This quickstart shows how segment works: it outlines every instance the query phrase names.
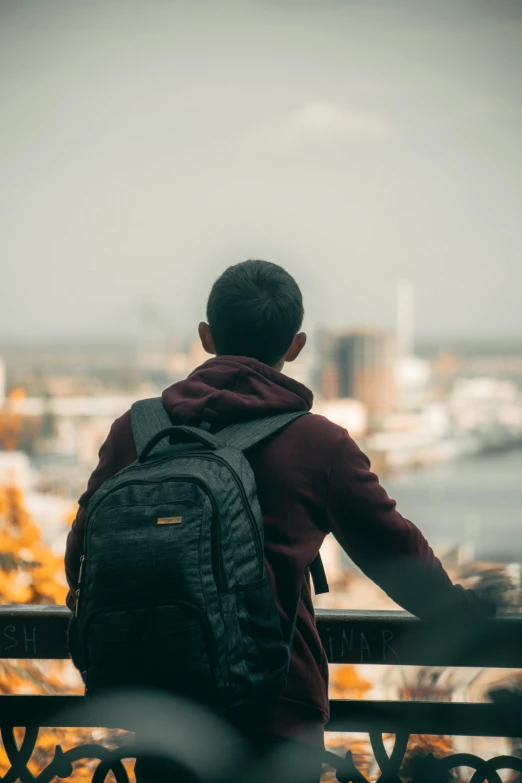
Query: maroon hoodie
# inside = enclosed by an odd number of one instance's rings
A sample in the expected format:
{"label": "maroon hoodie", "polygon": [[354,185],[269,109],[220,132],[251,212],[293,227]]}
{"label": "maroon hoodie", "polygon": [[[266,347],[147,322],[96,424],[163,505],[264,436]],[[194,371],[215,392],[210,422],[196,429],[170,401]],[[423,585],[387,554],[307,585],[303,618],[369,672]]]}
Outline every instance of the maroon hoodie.
{"label": "maroon hoodie", "polygon": [[[247,453],[255,474],[265,528],[265,561],[285,634],[289,634],[299,588],[305,576],[302,600],[299,611],[287,686],[278,700],[265,714],[256,713],[254,732],[287,737],[305,730],[321,730],[328,719],[328,666],[315,623],[308,567],[316,556],[326,534],[332,532],[352,560],[404,608],[426,620],[447,611],[466,609],[467,596],[460,588],[454,587],[420,531],[400,514],[371,471],[369,461],[344,429],[316,414],[300,418],[270,440],[253,448]],[[203,421],[210,423],[213,432],[236,422],[277,413],[311,410],[313,395],[306,387],[256,360],[242,357],[222,356],[207,361],[184,380],[163,391],[163,400],[174,424],[198,425]],[[87,508],[90,498],[105,480],[137,459],[131,429],[129,411],[115,421],[100,452],[98,464],[79,503],[79,509],[68,538],[65,560],[69,587],[76,590]],[[67,599],[69,607],[75,605],[72,592]]]}

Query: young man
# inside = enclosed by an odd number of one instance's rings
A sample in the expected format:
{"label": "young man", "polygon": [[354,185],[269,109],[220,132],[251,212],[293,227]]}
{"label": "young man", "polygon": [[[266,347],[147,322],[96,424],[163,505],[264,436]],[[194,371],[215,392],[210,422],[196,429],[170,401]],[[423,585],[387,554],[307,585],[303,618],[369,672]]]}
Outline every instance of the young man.
{"label": "young man", "polygon": [[[290,738],[304,735],[322,744],[324,727],[328,719],[328,663],[316,629],[308,569],[328,532],[333,534],[356,565],[402,607],[426,621],[440,616],[480,614],[485,609],[477,598],[452,583],[419,530],[401,515],[370,469],[370,463],[345,430],[317,414],[299,418],[267,442],[251,449],[247,454],[254,471],[265,528],[265,562],[285,633],[289,635],[297,594],[305,576],[287,684],[282,694],[265,708],[243,718],[242,724],[252,738]],[[213,434],[234,423],[270,415],[311,410],[313,398],[311,390],[281,373],[285,363],[295,360],[306,345],[306,335],[300,331],[304,313],[301,293],[294,279],[281,267],[256,259],[229,267],[215,283],[208,299],[207,323],[200,323],[199,334],[205,351],[214,356],[184,380],[166,389],[161,397],[174,425],[184,424],[198,427],[204,422]],[[79,503],[79,511],[68,538],[65,561],[70,593],[67,604],[73,608],[89,499],[103,482],[136,459],[129,411],[115,421],[100,452],[100,460]]]}

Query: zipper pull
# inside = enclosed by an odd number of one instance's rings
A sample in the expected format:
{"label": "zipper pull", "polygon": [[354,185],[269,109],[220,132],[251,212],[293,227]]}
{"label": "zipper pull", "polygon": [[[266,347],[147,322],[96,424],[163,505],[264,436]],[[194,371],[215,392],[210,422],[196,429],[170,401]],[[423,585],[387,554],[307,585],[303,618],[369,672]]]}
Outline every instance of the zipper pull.
{"label": "zipper pull", "polygon": [[77,589],[75,593],[76,597],[75,610],[75,617],[78,617],[79,600],[80,596],[80,589]]}
{"label": "zipper pull", "polygon": [[79,586],[81,584],[83,569],[84,565],[85,557],[83,554],[80,559],[80,566],[78,578],[78,582]]}

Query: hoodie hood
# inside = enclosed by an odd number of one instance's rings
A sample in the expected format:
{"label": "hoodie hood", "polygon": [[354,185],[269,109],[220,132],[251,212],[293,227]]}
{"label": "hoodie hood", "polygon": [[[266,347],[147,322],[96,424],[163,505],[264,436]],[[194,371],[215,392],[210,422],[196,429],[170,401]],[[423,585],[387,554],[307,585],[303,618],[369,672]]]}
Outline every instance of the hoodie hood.
{"label": "hoodie hood", "polygon": [[311,410],[314,395],[307,387],[276,370],[251,358],[232,356],[220,356],[211,359],[192,372],[187,379],[174,384],[163,392],[162,398],[174,424],[184,424],[197,426],[206,421],[214,431],[238,422],[274,414]]}

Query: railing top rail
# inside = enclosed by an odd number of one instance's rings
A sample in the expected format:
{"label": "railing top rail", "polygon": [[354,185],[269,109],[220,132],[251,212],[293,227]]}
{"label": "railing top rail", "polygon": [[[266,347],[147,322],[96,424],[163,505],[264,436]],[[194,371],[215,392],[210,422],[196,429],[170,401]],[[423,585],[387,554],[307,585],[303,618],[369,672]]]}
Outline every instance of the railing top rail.
{"label": "railing top rail", "polygon": [[[368,610],[326,609],[316,608],[315,612],[318,622],[331,621],[386,621],[401,623],[410,623],[414,625],[426,625],[417,618],[404,610]],[[39,616],[64,617],[69,618],[71,613],[67,606],[51,604],[0,604],[0,617],[20,617]],[[496,618],[486,622],[497,624],[507,622],[514,624],[522,624],[522,613],[515,609],[513,611],[501,611]]]}
{"label": "railing top rail", "polygon": [[[496,619],[474,625],[450,624],[429,627],[407,613],[398,611],[365,611],[317,610],[317,622],[322,641],[330,663],[394,664],[428,666],[461,666],[507,668],[522,668],[522,616],[514,613],[503,614]],[[66,635],[70,612],[65,606],[22,605],[0,605],[0,658],[28,658],[59,659],[68,658]]]}

